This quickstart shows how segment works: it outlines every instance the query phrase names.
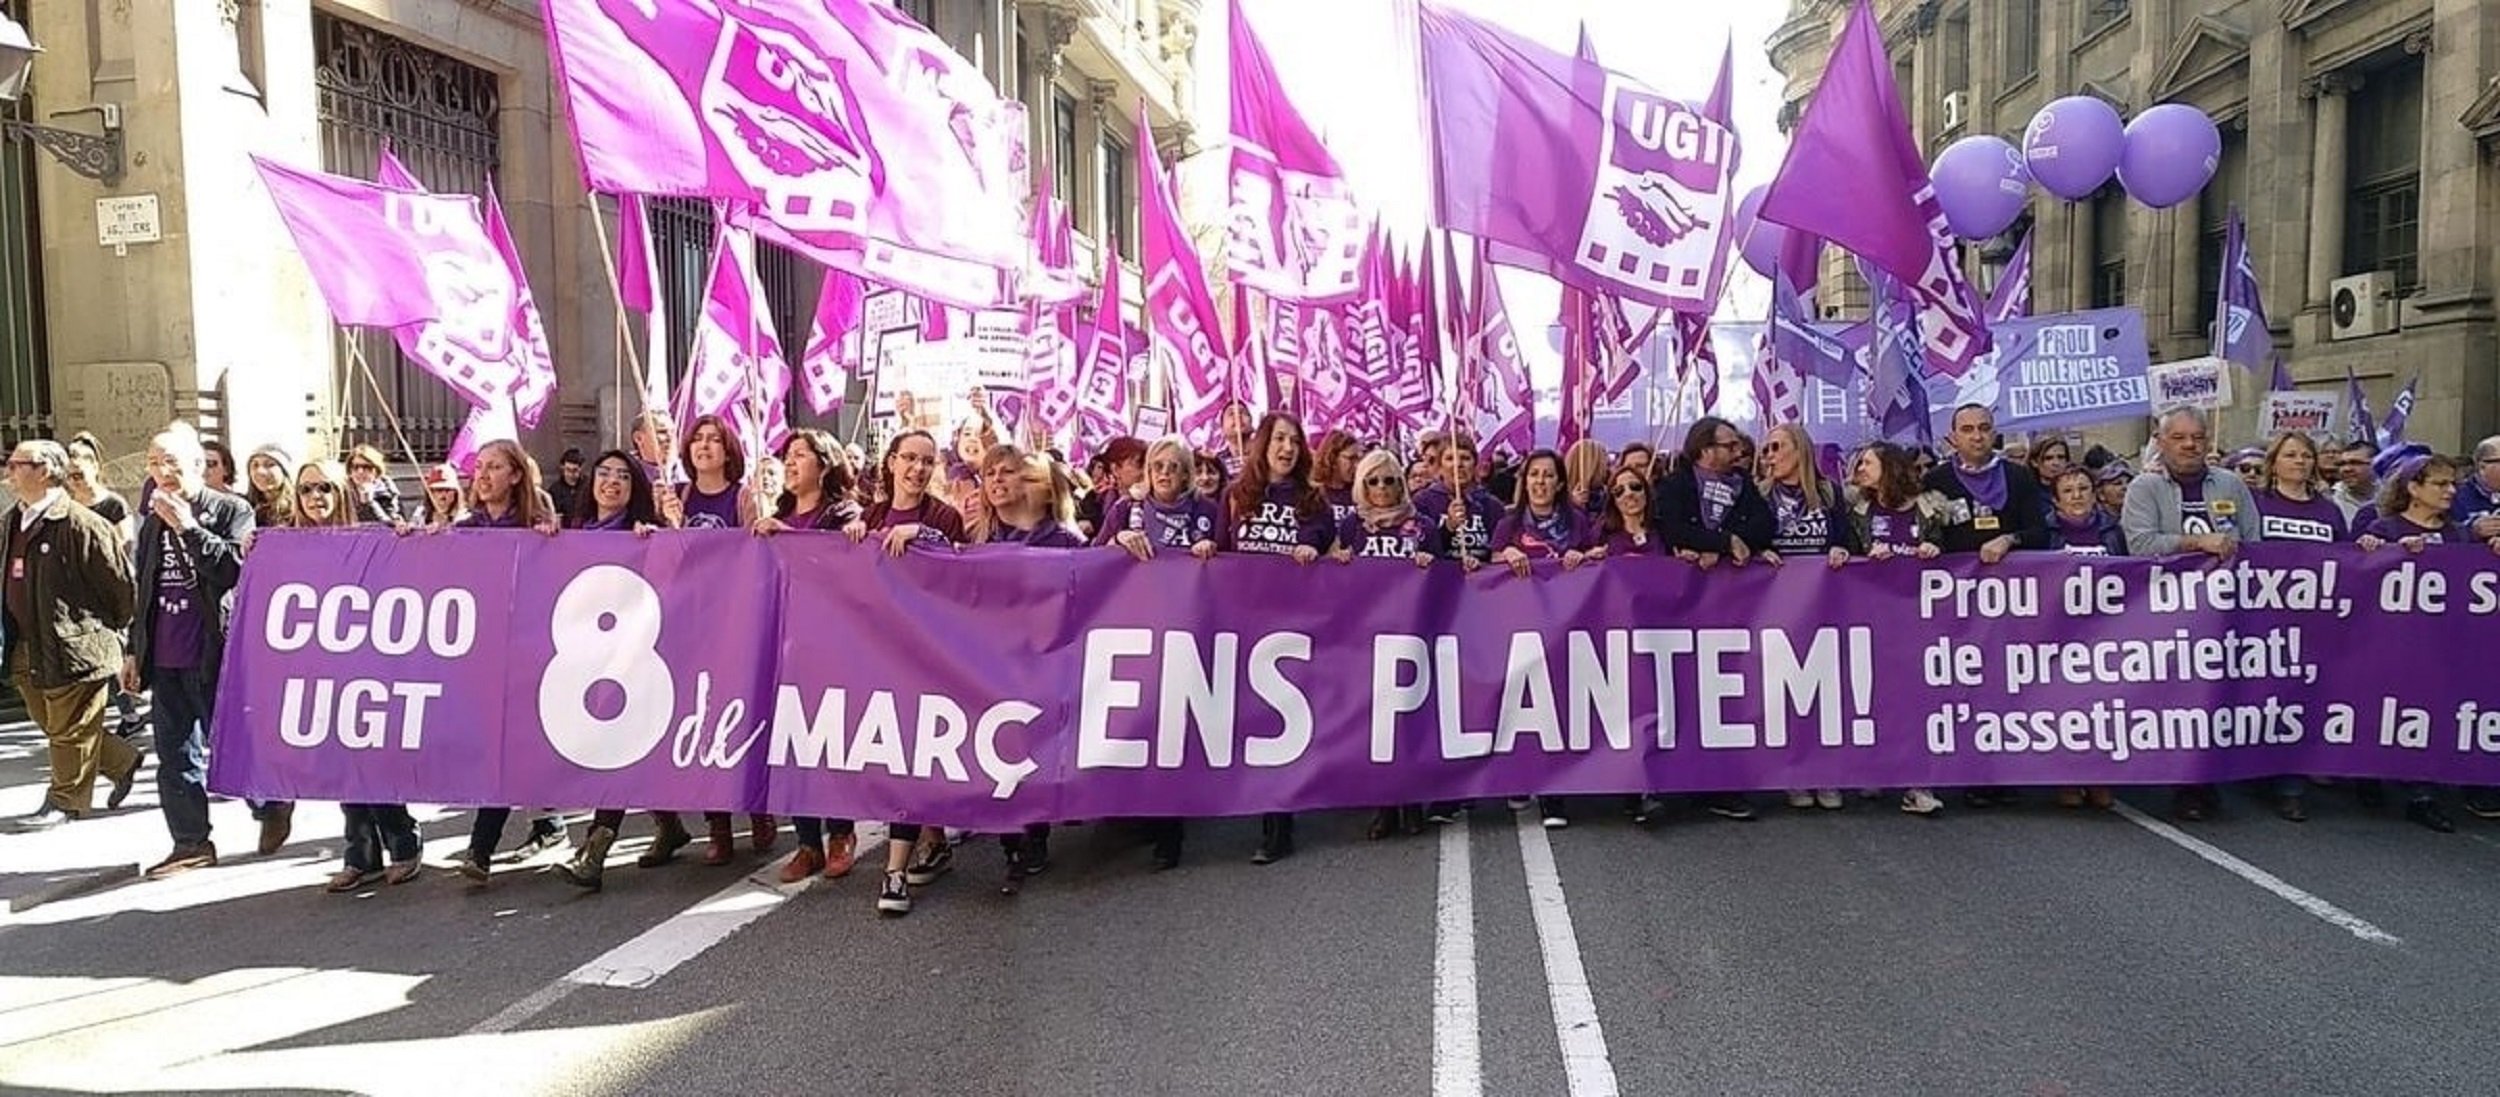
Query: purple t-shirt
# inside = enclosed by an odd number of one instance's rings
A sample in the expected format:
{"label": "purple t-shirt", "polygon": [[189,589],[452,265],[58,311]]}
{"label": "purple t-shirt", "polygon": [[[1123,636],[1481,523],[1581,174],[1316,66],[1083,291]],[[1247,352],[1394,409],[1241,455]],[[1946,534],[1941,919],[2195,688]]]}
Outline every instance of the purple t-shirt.
{"label": "purple t-shirt", "polygon": [[[1503,518],[1504,508],[1491,494],[1480,486],[1470,486],[1465,501],[1466,519],[1454,538],[1444,525],[1440,553],[1446,559],[1458,559],[1461,553],[1480,561],[1489,557],[1493,531]],[[1452,495],[1444,482],[1436,481],[1414,495],[1413,501],[1418,513],[1437,525],[1445,521],[1452,503]]]}
{"label": "purple t-shirt", "polygon": [[150,649],[151,666],[163,669],[188,669],[200,666],[206,646],[209,607],[204,604],[194,582],[193,556],[176,531],[165,527],[157,545],[160,555]]}
{"label": "purple t-shirt", "polygon": [[1543,516],[1537,515],[1528,507],[1517,508],[1504,518],[1494,535],[1496,552],[1516,547],[1531,558],[1552,558],[1581,546],[1584,539],[1582,523],[1576,511],[1567,505],[1559,504]]}
{"label": "purple t-shirt", "polygon": [[1695,469],[1695,476],[1699,497],[1701,523],[1705,528],[1714,532],[1722,529],[1726,514],[1733,506],[1741,491],[1742,476],[1734,472],[1714,474]]}
{"label": "purple t-shirt", "polygon": [[716,493],[706,493],[689,483],[679,489],[684,514],[683,528],[696,529],[737,528],[738,524],[738,487],[734,484]]}
{"label": "purple t-shirt", "polygon": [[2060,550],[2069,554],[2094,555],[2106,555],[2110,554],[2108,533],[2112,525],[2106,513],[2096,508],[2081,519],[2072,518],[2061,512],[2053,512],[2051,518],[2051,531]]}
{"label": "purple t-shirt", "polygon": [[2268,489],[2255,495],[2262,540],[2329,544],[2348,540],[2352,527],[2341,509],[2324,496],[2313,494],[2308,500],[2294,500]]}
{"label": "purple t-shirt", "polygon": [[1188,549],[1201,541],[1215,541],[1218,522],[1214,503],[1191,492],[1170,505],[1149,498],[1142,500],[1123,498],[1114,503],[1105,521],[1106,542],[1109,534],[1129,529],[1145,533],[1152,545],[1158,548]]}
{"label": "purple t-shirt", "polygon": [[794,510],[780,519],[790,528],[807,530],[836,530],[862,514],[858,504],[852,500],[830,496],[820,496],[818,505],[805,511]]}
{"label": "purple t-shirt", "polygon": [[1666,555],[1668,550],[1665,542],[1653,532],[1645,529],[1637,531],[1638,541],[1634,530],[1627,529],[1610,534],[1603,541],[1609,558],[1616,557],[1652,555]]}
{"label": "purple t-shirt", "polygon": [[1356,515],[1356,506],[1351,488],[1329,488],[1322,491],[1331,509],[1332,521],[1340,525]]}
{"label": "purple t-shirt", "polygon": [[1301,547],[1326,550],[1333,530],[1325,521],[1305,519],[1298,506],[1301,490],[1292,483],[1276,483],[1268,486],[1256,513],[1237,517],[1232,533],[1232,550],[1244,553],[1287,555]]}
{"label": "purple t-shirt", "polygon": [[605,517],[593,516],[579,528],[590,531],[623,531],[631,528],[628,511],[619,510],[615,515]]}
{"label": "purple t-shirt", "polygon": [[1076,548],[1084,546],[1084,542],[1071,530],[1063,526],[1055,520],[1046,518],[1032,529],[1022,529],[1001,525],[990,530],[990,540],[994,543],[1017,543],[1039,548]]}
{"label": "purple t-shirt", "polygon": [[506,509],[501,516],[492,515],[482,506],[471,510],[454,524],[458,528],[481,529],[522,529],[521,514],[517,507]]}
{"label": "purple t-shirt", "polygon": [[1335,543],[1345,547],[1357,558],[1410,560],[1417,554],[1438,555],[1439,528],[1429,519],[1417,512],[1383,530],[1366,526],[1359,515],[1350,515],[1339,522]]}
{"label": "purple t-shirt", "polygon": [[2426,527],[2418,525],[2403,515],[2382,515],[2368,524],[2361,532],[2388,542],[2394,542],[2410,537],[2421,536],[2430,544],[2473,544],[2470,530],[2464,523],[2449,522],[2438,526]]}
{"label": "purple t-shirt", "polygon": [[1957,461],[1951,464],[1952,472],[1974,501],[1994,512],[2004,512],[2009,500],[2009,487],[2003,459],[1996,456],[1980,469],[1974,470],[1966,469]]}
{"label": "purple t-shirt", "polygon": [[1775,532],[1770,548],[1784,556],[1819,555],[1845,539],[1835,538],[1830,522],[1830,511],[1818,501],[1808,503],[1801,489],[1787,485],[1777,485],[1772,489],[1770,501],[1775,519]]}
{"label": "purple t-shirt", "polygon": [[1896,549],[1916,549],[1921,543],[1917,508],[1913,505],[1897,508],[1886,508],[1870,504],[1867,511],[1869,547],[1880,544]]}

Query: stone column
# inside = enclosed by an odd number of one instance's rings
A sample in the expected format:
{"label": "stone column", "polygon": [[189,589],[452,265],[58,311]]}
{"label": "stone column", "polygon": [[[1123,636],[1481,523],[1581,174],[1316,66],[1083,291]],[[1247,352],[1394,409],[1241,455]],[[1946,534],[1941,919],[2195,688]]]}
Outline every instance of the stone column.
{"label": "stone column", "polygon": [[2095,246],[2097,226],[2092,197],[2088,196],[2081,200],[2064,203],[2069,243],[2068,284],[2065,300],[2067,309],[2082,309],[2091,306],[2092,281],[2097,255]]}
{"label": "stone column", "polygon": [[2206,330],[2212,317],[2199,315],[2202,289],[2202,273],[2199,262],[2203,196],[2193,196],[2166,211],[2169,229],[2170,307],[2171,315],[2167,330],[2193,347],[2197,334]]}
{"label": "stone column", "polygon": [[2332,71],[2303,84],[2302,94],[2314,101],[2306,307],[2321,310],[2329,304],[2332,281],[2342,274],[2345,192],[2347,176],[2349,93],[2358,86],[2359,77]]}

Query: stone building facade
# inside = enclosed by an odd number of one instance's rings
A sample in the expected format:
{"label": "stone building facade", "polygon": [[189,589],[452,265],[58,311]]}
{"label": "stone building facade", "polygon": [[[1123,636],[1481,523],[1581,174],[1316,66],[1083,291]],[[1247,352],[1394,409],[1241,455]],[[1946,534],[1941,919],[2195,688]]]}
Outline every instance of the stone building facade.
{"label": "stone building facade", "polygon": [[[386,336],[334,330],[246,155],[367,175],[385,141],[432,189],[481,193],[491,178],[511,222],[559,364],[558,405],[525,441],[536,452],[608,444],[636,397],[618,365],[619,328],[600,226],[614,233],[614,204],[584,192],[536,0],[0,0],[42,48],[28,92],[7,115],[94,134],[101,107],[113,107],[124,143],[124,169],[109,182],[83,176],[26,140],[0,141],[0,433],[14,439],[95,430],[112,454],[132,454],[169,417],[194,416],[240,451],[270,441],[315,454],[358,442],[438,460],[467,410],[447,388],[402,362]],[[1134,104],[1143,98],[1159,150],[1170,160],[1192,149],[1191,62],[1201,0],[902,0],[901,5],[1028,105],[1037,164],[1051,162],[1079,232],[1079,259],[1091,268],[1103,242],[1135,257]],[[709,255],[711,226],[701,203],[655,205],[660,274],[685,346]],[[785,342],[802,341],[820,275],[807,263],[770,249],[760,264]],[[121,216],[141,197],[155,200],[156,240],[100,246],[99,219]],[[793,420],[813,421],[799,398]]]}
{"label": "stone building facade", "polygon": [[[2018,144],[2029,118],[2049,100],[2078,92],[2106,98],[2127,117],[2162,101],[2198,106],[2221,123],[2225,150],[2216,179],[2196,200],[2159,212],[2130,202],[2115,186],[2075,204],[2035,191],[2026,221],[2035,233],[2034,306],[2040,312],[2124,302],[2142,307],[2157,361],[2207,352],[2227,208],[2243,209],[2275,338],[2303,388],[2340,389],[2350,368],[2378,411],[2418,372],[2421,390],[2408,436],[2451,451],[2500,430],[2500,331],[2495,331],[2495,287],[2500,287],[2500,3],[2468,0],[1878,0],[1878,11],[1919,144],[1930,156],[1963,136],[1994,133]],[[1847,10],[1842,0],[1796,0],[1766,47],[1785,77],[1783,125],[1805,107]],[[2339,278],[2382,271],[2393,299],[2376,310],[2378,334],[2336,329],[2333,288]],[[1966,249],[1973,273],[1986,285],[2013,250],[2014,234]],[[2225,439],[2248,440],[2254,396],[2221,423]],[[1862,286],[1831,301],[1826,308],[1864,308]],[[2114,440],[2142,439],[2142,426],[2111,432]]]}

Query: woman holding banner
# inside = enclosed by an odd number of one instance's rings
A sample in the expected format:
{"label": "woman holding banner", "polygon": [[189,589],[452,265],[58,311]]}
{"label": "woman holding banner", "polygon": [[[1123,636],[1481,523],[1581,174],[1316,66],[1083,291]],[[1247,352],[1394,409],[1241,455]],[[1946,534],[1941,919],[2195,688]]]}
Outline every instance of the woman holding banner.
{"label": "woman holding banner", "polygon": [[[1943,524],[1942,500],[1921,490],[1920,476],[1912,453],[1898,446],[1878,441],[1861,449],[1850,465],[1853,527],[1870,560],[1881,561],[1899,557],[1927,560],[1940,556]],[[1904,813],[1931,817],[1944,806],[1929,788],[1914,788],[1906,790],[1899,805]]]}
{"label": "woman holding banner", "polygon": [[1201,498],[1218,503],[1224,498],[1228,485],[1227,471],[1219,454],[1201,451],[1193,454],[1193,491]]}
{"label": "woman holding banner", "polygon": [[[1227,518],[1220,528],[1221,547],[1228,551],[1286,556],[1298,564],[1310,564],[1329,549],[1335,533],[1329,502],[1312,481],[1312,457],[1301,422],[1289,412],[1272,411],[1262,419],[1251,440],[1241,477],[1227,493]],[[1288,857],[1294,852],[1294,818],[1291,813],[1271,812],[1261,816],[1261,840],[1251,861],[1263,865]]]}
{"label": "woman holding banner", "polygon": [[[861,516],[861,507],[853,500],[854,478],[846,451],[826,431],[799,428],[784,441],[779,457],[785,479],[772,515],[758,518],[751,527],[758,536],[772,536],[791,531],[839,531]],[[799,849],[779,874],[781,882],[792,885],[820,872],[826,879],[838,879],[850,873],[856,861],[855,823],[851,819],[800,816],[792,819]]]}
{"label": "woman holding banner", "polygon": [[[558,517],[549,512],[535,462],[511,440],[488,441],[478,452],[466,500],[466,514],[453,525],[466,529],[528,530],[551,536],[559,529]],[[512,811],[509,807],[480,807],[476,810],[468,848],[455,857],[455,869],[473,884],[482,885],[489,880],[493,856]],[[404,535],[412,528],[403,524],[395,528]]]}
{"label": "woman holding banner", "polygon": [[1331,430],[1324,433],[1318,446],[1313,468],[1315,483],[1332,508],[1332,520],[1341,526],[1357,509],[1358,463],[1365,455],[1358,440],[1345,430]]}
{"label": "woman holding banner", "polygon": [[1441,537],[1441,555],[1471,570],[1489,560],[1493,529],[1503,518],[1503,506],[1480,482],[1476,442],[1471,436],[1454,431],[1440,451],[1439,480],[1412,495],[1417,511],[1438,525]]}
{"label": "woman holding banner", "polygon": [[[1564,571],[1577,568],[1585,559],[1593,539],[1589,527],[1566,490],[1566,462],[1550,448],[1532,451],[1522,463],[1514,506],[1493,530],[1494,558],[1522,579],[1529,576],[1534,559],[1558,559]],[[1561,796],[1537,795],[1532,799],[1544,827],[1557,830],[1568,825],[1567,801]],[[1510,800],[1512,811],[1529,808],[1530,798],[1520,797]]]}
{"label": "woman holding banner", "polygon": [[1607,502],[1597,532],[1600,542],[1587,556],[1592,560],[1641,556],[1661,556],[1669,554],[1665,543],[1657,533],[1650,512],[1651,483],[1647,469],[1625,465],[1611,474],[1606,497]]}
{"label": "woman holding banner", "polygon": [[[1363,457],[1356,467],[1356,506],[1354,512],[1339,524],[1330,558],[1344,564],[1359,559],[1404,561],[1423,569],[1435,561],[1439,529],[1415,512],[1398,455],[1386,449],[1375,449]],[[1401,831],[1410,835],[1420,832],[1425,816],[1423,804],[1411,804],[1378,808],[1366,834],[1375,841]]]}
{"label": "woman holding banner", "polygon": [[[1824,558],[1832,568],[1839,568],[1860,549],[1852,521],[1838,490],[1824,479],[1814,460],[1815,446],[1809,434],[1797,423],[1783,423],[1770,428],[1759,450],[1758,486],[1772,509],[1773,529],[1769,542],[1760,555],[1764,563],[1778,567],[1787,559]],[[1845,803],[1838,789],[1786,789],[1786,801],[1791,809],[1841,810]]]}
{"label": "woman holding banner", "polygon": [[[980,466],[980,480],[989,519],[978,539],[987,543],[1017,544],[1046,549],[1072,549],[1086,547],[1075,531],[1073,485],[1056,463],[1044,455],[1026,453],[1014,445],[996,445],[989,450]],[[1035,823],[999,837],[1007,864],[1001,894],[1017,895],[1024,880],[1048,868],[1049,823]]]}
{"label": "woman holding banner", "polygon": [[[1185,552],[1202,561],[1216,554],[1221,523],[1217,503],[1200,497],[1190,490],[1195,461],[1187,445],[1175,437],[1157,441],[1144,455],[1145,478],[1137,495],[1111,503],[1096,543],[1115,545],[1141,562],[1161,552]],[[1184,826],[1177,818],[1154,818],[1143,823],[1153,842],[1153,867],[1158,872],[1178,867],[1183,844]]]}
{"label": "woman holding banner", "polygon": [[2274,440],[2263,456],[2264,479],[2253,494],[2259,516],[2260,533],[2263,540],[2331,544],[2349,540],[2354,529],[2344,512],[2319,490],[2318,476],[2319,456],[2315,443],[2304,433],[2287,431]]}
{"label": "woman holding banner", "polygon": [[[341,805],[345,826],[342,869],[330,878],[324,890],[334,894],[354,891],[376,882],[392,885],[404,884],[421,872],[422,839],[412,816],[405,804],[352,803]],[[353,489],[348,474],[335,462],[315,461],[299,466],[288,494],[291,510],[282,526],[300,529],[346,529],[360,524],[355,503],[348,496]]]}
{"label": "woman holding banner", "polygon": [[2125,534],[2111,513],[2100,507],[2092,475],[2081,467],[2069,467],[2050,483],[2052,506],[2050,521],[2052,545],[2067,554],[2093,555],[2126,555]]}
{"label": "woman holding banner", "polygon": [[[941,457],[930,432],[913,428],[892,437],[879,471],[881,490],[877,501],[843,527],[843,534],[858,545],[876,533],[881,550],[890,557],[899,558],[915,543],[950,549],[967,539],[961,513],[931,492]],[[930,841],[923,842],[924,828],[918,824],[899,822],[889,824],[885,868],[876,909],[888,916],[906,916],[912,908],[911,888],[930,884],[951,867],[952,851],[942,830],[929,831]]]}

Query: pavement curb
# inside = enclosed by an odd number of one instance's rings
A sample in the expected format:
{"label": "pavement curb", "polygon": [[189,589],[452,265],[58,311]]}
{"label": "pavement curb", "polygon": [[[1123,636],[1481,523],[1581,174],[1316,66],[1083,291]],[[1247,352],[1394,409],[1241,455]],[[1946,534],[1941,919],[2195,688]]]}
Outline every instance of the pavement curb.
{"label": "pavement curb", "polygon": [[48,903],[101,891],[118,883],[137,878],[141,866],[134,863],[86,870],[26,893],[10,897],[8,901],[8,913],[20,914]]}

